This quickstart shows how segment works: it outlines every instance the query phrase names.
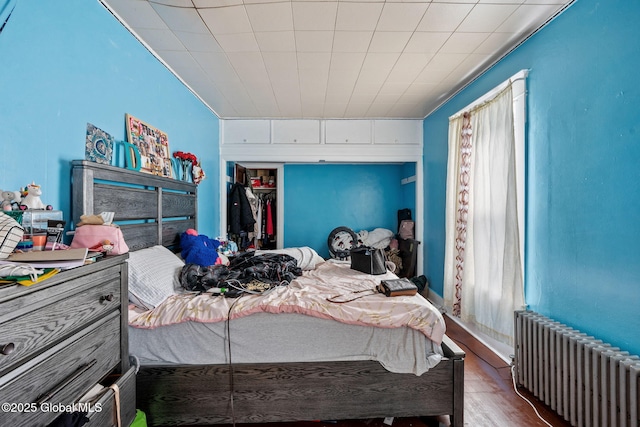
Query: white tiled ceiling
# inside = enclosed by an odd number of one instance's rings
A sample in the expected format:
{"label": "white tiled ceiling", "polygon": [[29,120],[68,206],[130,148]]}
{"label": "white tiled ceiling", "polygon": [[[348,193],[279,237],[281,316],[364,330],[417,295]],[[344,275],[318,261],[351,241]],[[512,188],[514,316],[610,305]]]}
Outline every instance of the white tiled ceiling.
{"label": "white tiled ceiling", "polygon": [[574,0],[313,0],[100,0],[133,34],[221,118],[423,118],[562,10]]}

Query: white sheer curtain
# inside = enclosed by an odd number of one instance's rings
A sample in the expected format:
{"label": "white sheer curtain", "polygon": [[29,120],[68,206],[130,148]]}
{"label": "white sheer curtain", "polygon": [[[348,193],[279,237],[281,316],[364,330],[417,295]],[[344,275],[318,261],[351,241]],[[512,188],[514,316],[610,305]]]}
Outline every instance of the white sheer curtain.
{"label": "white sheer curtain", "polygon": [[475,325],[479,330],[504,343],[513,345],[513,311],[522,308],[524,302],[517,213],[513,108],[512,87],[510,83],[499,94],[469,111],[450,117],[446,207],[446,238],[444,298],[446,306],[452,314]]}

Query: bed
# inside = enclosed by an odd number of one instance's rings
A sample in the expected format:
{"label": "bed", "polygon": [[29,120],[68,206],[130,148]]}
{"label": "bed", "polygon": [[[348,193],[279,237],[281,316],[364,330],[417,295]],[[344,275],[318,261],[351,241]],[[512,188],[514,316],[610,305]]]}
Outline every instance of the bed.
{"label": "bed", "polygon": [[[401,328],[417,345],[396,351],[397,346],[387,345],[388,355],[380,351],[373,357],[361,348],[375,341],[393,342],[395,331],[359,323],[345,324],[320,316],[309,316],[298,310],[278,313],[263,310],[221,322],[181,322],[153,328],[130,327],[131,354],[141,363],[137,378],[137,407],[146,412],[149,425],[195,425],[395,417],[449,415],[453,426],[463,426],[464,352],[444,334],[439,344],[418,342],[413,328]],[[197,188],[194,184],[85,161],[72,161],[72,217],[75,224],[81,215],[113,210],[131,251],[130,258],[159,246],[177,249],[180,233],[190,228],[197,229]],[[394,364],[404,360],[409,353],[419,355],[420,363]],[[208,348],[219,350],[225,359],[221,362]],[[320,346],[329,348],[335,353],[326,355]],[[324,263],[331,269],[345,267]]]}

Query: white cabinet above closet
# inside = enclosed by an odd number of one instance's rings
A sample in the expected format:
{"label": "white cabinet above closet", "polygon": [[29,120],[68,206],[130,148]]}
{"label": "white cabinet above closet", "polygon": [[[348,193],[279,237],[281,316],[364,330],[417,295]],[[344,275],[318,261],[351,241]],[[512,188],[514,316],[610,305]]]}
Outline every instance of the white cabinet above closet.
{"label": "white cabinet above closet", "polygon": [[369,144],[372,140],[372,120],[327,120],[325,126],[326,144]]}
{"label": "white cabinet above closet", "polygon": [[273,143],[300,144],[319,144],[321,135],[320,128],[320,120],[272,120],[273,136]]}
{"label": "white cabinet above closet", "polygon": [[422,144],[422,121],[410,120],[374,120],[374,139],[376,144]]}
{"label": "white cabinet above closet", "polygon": [[271,125],[270,120],[221,120],[224,124],[224,138],[220,141],[225,144],[269,144],[271,141]]}
{"label": "white cabinet above closet", "polygon": [[243,120],[223,119],[220,123],[220,155],[226,161],[285,162],[393,162],[414,161],[422,156],[423,121],[418,119],[330,119],[326,120],[314,119]]}

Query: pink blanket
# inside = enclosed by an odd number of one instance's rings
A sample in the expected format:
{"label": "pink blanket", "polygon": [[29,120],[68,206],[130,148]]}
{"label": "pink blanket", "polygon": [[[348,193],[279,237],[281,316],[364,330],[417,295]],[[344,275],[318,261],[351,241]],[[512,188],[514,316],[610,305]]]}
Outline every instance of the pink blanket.
{"label": "pink blanket", "polygon": [[[391,273],[375,276],[364,274],[351,269],[348,264],[329,261],[319,265],[313,270],[307,271],[287,286],[281,286],[263,295],[247,295],[237,299],[212,296],[208,294],[197,295],[189,294],[181,294],[170,297],[154,309],[142,313],[130,314],[129,323],[132,327],[151,328],[190,321],[201,322],[218,322],[262,312],[273,313],[297,313],[352,324],[388,328],[408,327],[420,331],[437,344],[441,344],[445,329],[444,319],[437,309],[420,295],[410,296],[387,297],[382,294],[370,292],[384,279],[397,277]],[[328,299],[343,301],[357,297],[357,299],[343,303],[330,302]]]}

